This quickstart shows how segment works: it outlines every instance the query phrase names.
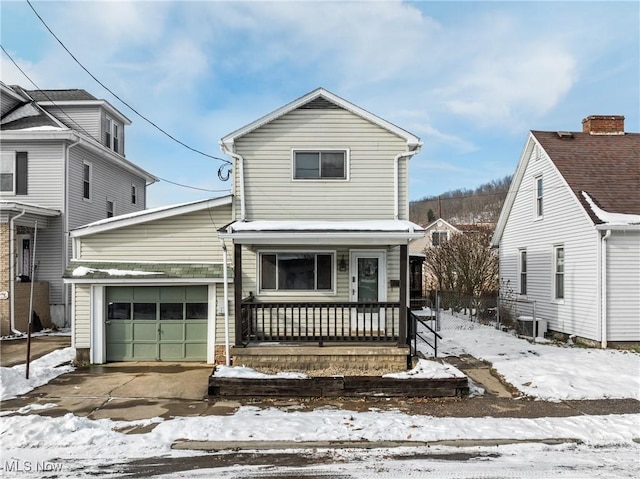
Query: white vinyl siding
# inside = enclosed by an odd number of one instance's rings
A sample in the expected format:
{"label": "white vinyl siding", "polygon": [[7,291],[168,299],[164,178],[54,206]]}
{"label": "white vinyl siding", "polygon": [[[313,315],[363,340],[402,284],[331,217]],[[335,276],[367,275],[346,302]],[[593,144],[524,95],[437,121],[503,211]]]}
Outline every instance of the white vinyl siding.
{"label": "white vinyl siding", "polygon": [[65,125],[73,130],[77,130],[90,136],[102,144],[101,137],[101,107],[98,105],[57,105],[43,107]]}
{"label": "white vinyl siding", "polygon": [[607,242],[607,308],[607,336],[609,341],[640,341],[640,231],[613,231]]}
{"label": "white vinyl siding", "polygon": [[[338,262],[344,256],[346,264],[346,271],[335,270],[335,292],[329,291],[315,291],[313,295],[314,301],[341,302],[350,301],[349,265],[349,247],[342,247],[322,249],[313,249],[317,252],[325,251],[329,253],[335,252],[335,257]],[[243,246],[242,253],[243,277],[243,285],[242,298],[248,297],[251,292],[262,301],[275,300],[268,294],[260,296],[256,278],[258,277],[257,253]],[[399,280],[399,247],[393,247],[387,253],[387,302],[399,301],[399,287],[390,286],[392,280]],[[301,301],[300,295],[294,292],[290,294],[284,293],[278,293],[277,302],[294,302]],[[304,251],[309,249],[302,247],[294,248],[290,246],[284,246],[276,249],[291,251]],[[365,250],[358,247],[359,252]]]}
{"label": "white vinyl siding", "polygon": [[[236,143],[236,151],[245,158],[243,162],[247,220],[303,219],[308,220],[320,219],[343,220],[393,219],[394,214],[394,156],[406,150],[405,140],[345,110],[337,109],[323,110],[297,109],[238,139]],[[349,150],[348,181],[332,180],[322,181],[292,180],[292,150]],[[407,219],[408,205],[405,199],[407,194],[406,160],[399,160],[400,184],[399,191],[400,219]],[[239,185],[238,168],[234,168],[236,175],[235,186]],[[235,214],[240,217],[239,209]]]}
{"label": "white vinyl siding", "polygon": [[[598,315],[599,304],[598,297],[598,235],[583,209],[549,159],[543,152],[540,159],[530,161],[522,179],[521,187],[517,194],[500,243],[500,277],[503,288],[508,282],[513,290],[517,292],[519,269],[519,253],[522,248],[527,248],[527,299],[536,301],[536,315],[549,321],[549,329],[586,338],[599,340]],[[553,301],[554,245],[564,244],[566,256],[564,276],[565,298],[562,304]],[[544,176],[544,221],[536,221],[536,208],[532,206],[531,185],[535,185],[535,177]]]}
{"label": "white vinyl siding", "polygon": [[75,291],[73,297],[74,302],[73,307],[75,314],[73,329],[74,336],[73,339],[73,344],[75,348],[90,348],[91,318],[90,314],[91,306],[91,289],[90,285],[78,285],[74,286]]}
{"label": "white vinyl siding", "polygon": [[79,259],[101,261],[123,261],[196,262],[222,262],[222,248],[217,236],[217,229],[231,222],[231,205],[226,205],[209,210],[205,210],[116,229],[80,238]]}
{"label": "white vinyl siding", "polygon": [[[79,145],[69,150],[69,227],[72,229],[107,217],[105,205],[107,198],[115,203],[118,208],[117,214],[121,215],[144,210],[145,179],[131,173],[127,170],[85,149]],[[83,166],[86,162],[91,165],[91,202],[86,201],[83,197]],[[138,204],[131,204],[131,188],[134,183],[138,188]]]}

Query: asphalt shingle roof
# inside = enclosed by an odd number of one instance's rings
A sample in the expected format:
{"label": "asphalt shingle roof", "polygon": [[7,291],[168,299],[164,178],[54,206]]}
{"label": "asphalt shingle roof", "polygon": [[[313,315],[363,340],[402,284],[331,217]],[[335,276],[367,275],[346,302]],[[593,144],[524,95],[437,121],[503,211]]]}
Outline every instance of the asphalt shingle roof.
{"label": "asphalt shingle roof", "polygon": [[73,101],[96,100],[98,99],[83,89],[65,89],[63,90],[25,90],[28,95],[32,97],[36,101]]}
{"label": "asphalt shingle roof", "polygon": [[594,214],[581,193],[584,190],[602,210],[613,213],[640,214],[640,133],[626,133],[622,135],[592,135],[588,133],[575,132],[569,137],[561,138],[557,132],[531,131],[534,136],[547,153],[595,224],[602,223]]}

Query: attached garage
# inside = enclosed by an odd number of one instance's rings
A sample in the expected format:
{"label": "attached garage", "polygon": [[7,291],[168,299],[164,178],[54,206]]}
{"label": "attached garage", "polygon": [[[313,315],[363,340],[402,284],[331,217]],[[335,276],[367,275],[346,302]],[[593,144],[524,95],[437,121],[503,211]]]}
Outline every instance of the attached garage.
{"label": "attached garage", "polygon": [[106,341],[106,361],[207,361],[207,330],[208,312],[207,285],[192,286],[130,287],[124,286],[106,287],[105,337]]}

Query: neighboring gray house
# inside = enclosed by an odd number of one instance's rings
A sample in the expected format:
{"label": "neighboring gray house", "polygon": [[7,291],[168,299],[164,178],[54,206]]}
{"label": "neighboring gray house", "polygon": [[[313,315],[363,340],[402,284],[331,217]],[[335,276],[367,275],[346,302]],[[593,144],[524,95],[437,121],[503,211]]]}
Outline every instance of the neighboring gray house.
{"label": "neighboring gray house", "polygon": [[[26,90],[18,86],[8,86],[0,82],[0,134],[1,138],[0,179],[0,232],[2,248],[2,265],[0,279],[0,311],[1,335],[25,331],[28,318],[29,281],[35,283],[35,311],[45,325],[70,326],[69,293],[61,278],[71,255],[71,243],[67,232],[84,224],[111,216],[142,210],[146,207],[146,186],[156,181],[155,177],[125,159],[125,127],[131,122],[105,100],[100,100],[83,90]],[[36,248],[35,265],[31,263],[34,244]],[[36,273],[32,278],[33,265]]]}
{"label": "neighboring gray house", "polygon": [[537,317],[548,322],[548,329],[606,347],[611,343],[640,343],[640,134],[624,132],[624,116],[591,116],[583,119],[583,132],[530,132],[494,234],[493,246],[499,247],[502,293],[514,292],[516,298],[535,301]]}
{"label": "neighboring gray house", "polygon": [[146,360],[232,361],[237,364],[283,368],[353,367],[357,368],[406,367],[409,353],[407,342],[409,241],[423,237],[424,229],[408,220],[408,160],[420,150],[421,140],[406,131],[325,90],[319,88],[222,138],[222,150],[234,160],[232,196],[168,207],[90,224],[71,232],[76,245],[65,278],[74,289],[74,323],[73,340],[80,360],[92,362]]}

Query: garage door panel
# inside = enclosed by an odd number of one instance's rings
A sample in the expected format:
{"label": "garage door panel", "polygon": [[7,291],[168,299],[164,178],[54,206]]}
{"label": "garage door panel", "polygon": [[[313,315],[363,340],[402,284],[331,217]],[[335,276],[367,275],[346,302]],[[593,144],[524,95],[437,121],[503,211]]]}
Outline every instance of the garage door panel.
{"label": "garage door panel", "polygon": [[207,357],[207,351],[206,344],[200,343],[185,343],[185,359],[190,360],[198,360],[198,358]]}
{"label": "garage door panel", "polygon": [[207,321],[187,321],[185,325],[185,340],[191,342],[198,341],[204,341],[206,345],[207,327]]}
{"label": "garage door panel", "polygon": [[141,341],[157,342],[157,325],[155,321],[146,321],[144,322],[133,322],[133,332],[132,339],[134,342]]}
{"label": "garage door panel", "polygon": [[154,341],[153,343],[132,343],[132,359],[138,360],[142,360],[155,361],[157,358],[157,345]]}
{"label": "garage door panel", "polygon": [[172,322],[160,321],[160,341],[184,341],[184,321],[176,322]]}
{"label": "garage door panel", "polygon": [[111,342],[107,350],[107,361],[120,361],[129,359],[132,359],[131,343],[119,343]]}

